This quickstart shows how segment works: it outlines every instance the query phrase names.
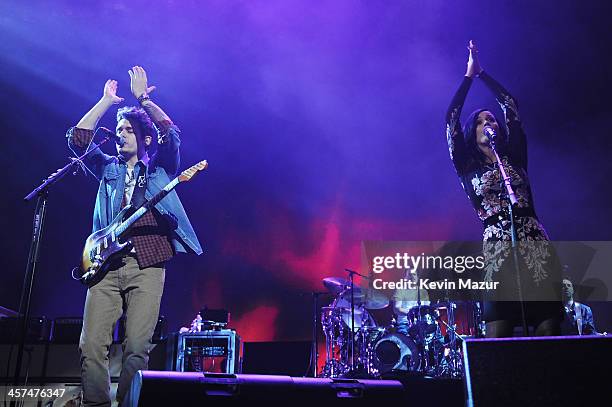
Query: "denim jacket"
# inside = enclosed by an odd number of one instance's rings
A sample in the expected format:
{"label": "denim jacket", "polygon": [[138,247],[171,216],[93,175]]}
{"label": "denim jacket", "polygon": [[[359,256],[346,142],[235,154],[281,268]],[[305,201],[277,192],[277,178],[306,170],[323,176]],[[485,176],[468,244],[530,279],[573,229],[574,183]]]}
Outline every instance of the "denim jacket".
{"label": "denim jacket", "polygon": [[[127,166],[122,157],[106,155],[98,147],[84,161],[87,166],[100,181],[93,216],[93,232],[97,231],[108,226],[121,209]],[[164,141],[158,145],[157,152],[151,157],[147,170],[147,184],[144,198],[149,199],[159,192],[171,181],[171,177],[178,172],[180,158],[179,153],[180,138],[178,129],[174,126],[170,126],[165,136],[159,139]],[[165,218],[173,231],[172,236],[172,243],[176,252],[188,252],[201,254],[203,250],[175,190],[173,190],[155,206],[161,215]],[[73,127],[68,130],[67,135],[69,147],[76,153],[80,155],[85,152],[93,136],[93,131]],[[135,171],[139,170],[137,165]]]}

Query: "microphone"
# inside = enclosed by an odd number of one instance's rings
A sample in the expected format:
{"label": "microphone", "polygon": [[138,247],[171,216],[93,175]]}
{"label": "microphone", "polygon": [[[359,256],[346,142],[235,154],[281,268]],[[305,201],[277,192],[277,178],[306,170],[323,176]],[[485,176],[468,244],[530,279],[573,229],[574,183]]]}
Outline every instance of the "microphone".
{"label": "microphone", "polygon": [[125,139],[124,141],[123,137],[119,136],[113,131],[105,127],[99,127],[98,130],[102,131],[107,138],[113,141],[122,148],[125,143]]}
{"label": "microphone", "polygon": [[489,126],[485,126],[487,127],[484,127],[483,131],[485,135],[488,139],[490,144],[494,144],[496,139],[497,135],[496,131],[491,127]]}

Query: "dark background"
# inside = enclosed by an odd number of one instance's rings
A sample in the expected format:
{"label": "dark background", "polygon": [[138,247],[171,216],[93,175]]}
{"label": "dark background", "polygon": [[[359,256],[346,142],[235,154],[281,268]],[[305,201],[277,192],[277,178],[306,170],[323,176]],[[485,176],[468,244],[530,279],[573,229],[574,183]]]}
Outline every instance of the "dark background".
{"label": "dark background", "polygon": [[[605,2],[549,1],[258,1],[111,1],[3,1],[0,5],[0,85],[3,179],[0,305],[16,309],[29,246],[34,205],[21,199],[52,171],[64,165],[69,154],[63,134],[99,99],[106,78],[119,80],[119,94],[132,104],[127,71],[134,65],[144,66],[157,90],[151,95],[182,129],[182,169],[204,158],[210,162],[209,170],[178,190],[206,252],[201,256],[179,256],[169,264],[162,310],[173,330],[189,323],[201,306],[226,307],[232,312],[233,325],[246,340],[305,339],[310,333],[310,296],[299,294],[322,289],[321,277],[342,276],[344,267],[359,268],[361,240],[478,240],[483,230],[460,187],[447,153],[444,124],[445,110],[465,71],[467,40],[478,40],[482,66],[516,96],[529,141],[530,174],[538,214],[553,240],[610,240],[611,108],[610,11]],[[52,189],[34,290],[33,314],[51,317],[81,315],[86,290],[69,276],[90,230],[96,184],[90,176],[68,177]],[[482,105],[499,110],[482,84],[475,82],[463,115]],[[601,329],[612,329],[611,315],[595,312]],[[99,123],[113,129],[115,108]]]}

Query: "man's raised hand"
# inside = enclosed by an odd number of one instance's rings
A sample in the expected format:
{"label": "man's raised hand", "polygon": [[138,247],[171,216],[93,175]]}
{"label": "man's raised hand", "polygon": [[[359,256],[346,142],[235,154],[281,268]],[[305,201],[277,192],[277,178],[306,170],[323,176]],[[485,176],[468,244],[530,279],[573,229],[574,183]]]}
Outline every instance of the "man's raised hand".
{"label": "man's raised hand", "polygon": [[147,85],[147,76],[146,72],[143,67],[138,66],[134,66],[131,70],[128,71],[131,80],[130,84],[132,93],[137,99],[146,93],[147,94],[151,93],[157,87],[153,86],[149,87]]}
{"label": "man's raised hand", "polygon": [[118,104],[125,100],[117,95],[117,81],[109,79],[106,82],[104,86],[103,98],[109,101],[113,104]]}

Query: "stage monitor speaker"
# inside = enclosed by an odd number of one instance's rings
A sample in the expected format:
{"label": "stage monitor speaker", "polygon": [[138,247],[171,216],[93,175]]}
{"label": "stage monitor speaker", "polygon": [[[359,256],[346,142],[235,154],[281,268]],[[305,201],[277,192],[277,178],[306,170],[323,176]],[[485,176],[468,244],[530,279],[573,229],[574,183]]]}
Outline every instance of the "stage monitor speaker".
{"label": "stage monitor speaker", "polygon": [[468,340],[464,342],[464,359],[466,370],[466,394],[468,406],[564,406],[599,405],[601,400],[610,400],[608,388],[600,386],[601,379],[609,376],[612,363],[612,337],[594,336],[546,337]]}
{"label": "stage monitor speaker", "polygon": [[335,405],[365,406],[382,405],[399,405],[406,401],[404,387],[399,381],[385,380],[301,378],[288,376],[254,375],[243,374],[233,375],[184,372],[139,371],[134,378],[126,405],[132,407],[155,406],[166,405],[171,406],[214,406],[218,407],[247,405],[258,406],[316,405],[320,406]]}
{"label": "stage monitor speaker", "polygon": [[252,342],[244,343],[244,351],[242,369],[242,373],[255,374],[269,374],[295,376],[303,376],[307,374],[309,369],[310,357],[312,342],[308,341],[288,341],[286,342]]}

